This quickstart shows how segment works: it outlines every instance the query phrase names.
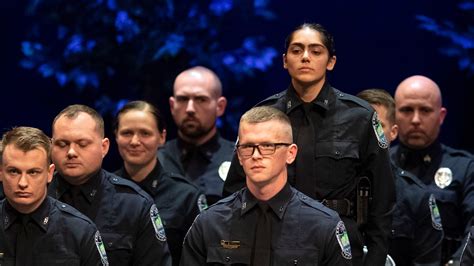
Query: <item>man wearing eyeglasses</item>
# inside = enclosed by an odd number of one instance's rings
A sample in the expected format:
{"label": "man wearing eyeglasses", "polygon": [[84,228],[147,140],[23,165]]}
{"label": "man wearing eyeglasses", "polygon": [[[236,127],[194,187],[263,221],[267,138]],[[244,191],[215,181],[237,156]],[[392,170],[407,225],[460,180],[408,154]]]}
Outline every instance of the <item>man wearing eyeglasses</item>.
{"label": "man wearing eyeglasses", "polygon": [[264,106],[253,108],[244,114],[240,121],[239,142],[236,146],[238,158],[246,175],[246,187],[217,203],[201,213],[193,224],[184,241],[180,265],[203,265],[210,263],[257,265],[307,265],[311,264],[322,265],[351,265],[351,251],[348,236],[343,223],[337,213],[291,187],[287,182],[287,165],[294,161],[297,153],[297,146],[293,142],[291,123],[285,114],[273,107]]}

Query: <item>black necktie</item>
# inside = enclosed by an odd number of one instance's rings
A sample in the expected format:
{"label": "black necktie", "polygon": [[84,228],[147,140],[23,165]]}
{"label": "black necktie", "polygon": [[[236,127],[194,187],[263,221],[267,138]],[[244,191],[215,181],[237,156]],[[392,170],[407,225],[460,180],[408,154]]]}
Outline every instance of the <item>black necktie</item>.
{"label": "black necktie", "polygon": [[271,221],[269,205],[265,203],[259,203],[259,207],[260,207],[256,228],[253,252],[253,266],[269,266],[271,262],[271,237],[272,233],[271,228]]}
{"label": "black necktie", "polygon": [[17,235],[16,246],[16,255],[15,253],[16,261],[16,266],[22,266],[33,265],[33,261],[32,257],[33,253],[33,245],[32,247],[33,241],[31,231],[28,230],[29,223],[31,219],[28,215],[20,215],[19,219],[21,220],[21,224],[19,226],[19,230]]}
{"label": "black necktie", "polygon": [[302,115],[300,124],[298,128],[296,143],[299,148],[296,158],[296,183],[294,184],[297,189],[308,195],[313,195],[315,186],[315,175],[313,166],[315,158],[315,133],[313,124],[310,115],[311,110],[313,103],[304,103],[303,108],[304,114]]}

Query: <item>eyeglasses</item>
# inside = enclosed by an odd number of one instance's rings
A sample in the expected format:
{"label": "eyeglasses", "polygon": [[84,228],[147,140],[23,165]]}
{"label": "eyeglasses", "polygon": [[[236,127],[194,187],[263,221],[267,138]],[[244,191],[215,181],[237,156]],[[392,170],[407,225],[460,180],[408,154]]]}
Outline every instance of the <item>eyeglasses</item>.
{"label": "eyeglasses", "polygon": [[263,155],[271,155],[275,153],[277,147],[280,146],[289,146],[292,144],[290,143],[262,143],[260,144],[240,144],[236,145],[237,151],[241,157],[250,157],[254,154],[255,150],[256,148],[260,154]]}

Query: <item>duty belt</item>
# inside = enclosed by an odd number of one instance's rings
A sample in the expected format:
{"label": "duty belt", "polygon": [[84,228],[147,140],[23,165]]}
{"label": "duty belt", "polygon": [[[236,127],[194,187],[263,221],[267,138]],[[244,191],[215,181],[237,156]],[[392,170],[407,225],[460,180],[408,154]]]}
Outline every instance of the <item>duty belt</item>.
{"label": "duty belt", "polygon": [[345,198],[343,199],[336,199],[332,200],[324,199],[321,202],[322,204],[331,209],[332,209],[337,212],[340,216],[344,216],[351,217],[354,215],[353,206],[352,208],[353,205],[351,201]]}

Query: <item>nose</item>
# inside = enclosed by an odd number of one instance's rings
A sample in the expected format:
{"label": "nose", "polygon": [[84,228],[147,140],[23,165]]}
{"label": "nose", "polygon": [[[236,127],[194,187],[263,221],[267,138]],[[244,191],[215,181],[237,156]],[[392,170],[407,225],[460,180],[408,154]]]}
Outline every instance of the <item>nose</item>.
{"label": "nose", "polygon": [[133,145],[139,145],[140,141],[139,136],[136,134],[134,134],[132,138],[130,143]]}
{"label": "nose", "polygon": [[306,48],[303,53],[302,60],[305,60],[303,61],[308,60],[309,60],[309,52]]}
{"label": "nose", "polygon": [[20,178],[18,182],[18,186],[22,189],[24,189],[28,187],[28,181],[26,175],[26,173],[23,173]]}
{"label": "nose", "polygon": [[67,152],[67,156],[68,158],[72,158],[77,157],[77,154],[74,148],[74,144],[70,144],[69,147],[68,151]]}
{"label": "nose", "polygon": [[412,119],[411,123],[412,122],[414,124],[420,124],[421,120],[421,119],[419,111],[414,111]]}
{"label": "nose", "polygon": [[192,99],[190,99],[187,103],[186,108],[186,112],[189,113],[193,113],[195,112],[194,103]]}
{"label": "nose", "polygon": [[255,159],[261,158],[262,156],[261,154],[258,146],[254,146],[252,154],[252,158]]}

